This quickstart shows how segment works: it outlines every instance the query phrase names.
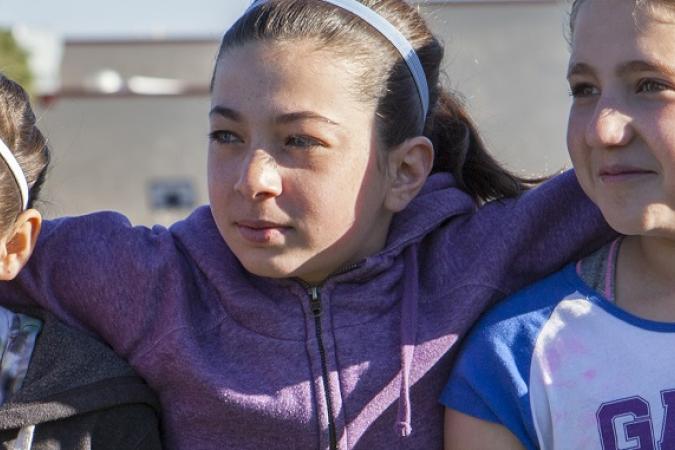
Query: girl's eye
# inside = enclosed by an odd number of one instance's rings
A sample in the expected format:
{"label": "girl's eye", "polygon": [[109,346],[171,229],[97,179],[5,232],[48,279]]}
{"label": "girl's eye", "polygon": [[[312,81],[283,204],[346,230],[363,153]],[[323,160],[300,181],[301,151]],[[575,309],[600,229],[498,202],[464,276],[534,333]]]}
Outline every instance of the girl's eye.
{"label": "girl's eye", "polygon": [[570,87],[570,95],[575,98],[581,98],[593,96],[599,94],[599,89],[591,84],[585,83],[578,83],[580,84],[575,84]]}
{"label": "girl's eye", "polygon": [[660,92],[671,88],[665,83],[650,79],[641,80],[638,84],[637,89],[637,93],[651,93]]}
{"label": "girl's eye", "polygon": [[321,147],[325,146],[324,143],[314,138],[308,136],[298,135],[289,136],[286,140],[285,145],[290,147],[305,148]]}
{"label": "girl's eye", "polygon": [[242,141],[237,135],[232,132],[224,130],[216,130],[218,131],[213,131],[209,133],[209,140],[216,143],[223,144],[228,144],[241,143]]}

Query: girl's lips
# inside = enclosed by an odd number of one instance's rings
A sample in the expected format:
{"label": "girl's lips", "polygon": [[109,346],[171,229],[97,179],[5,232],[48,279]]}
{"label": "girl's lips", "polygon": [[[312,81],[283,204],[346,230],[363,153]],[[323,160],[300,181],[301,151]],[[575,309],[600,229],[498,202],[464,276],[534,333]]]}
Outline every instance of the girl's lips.
{"label": "girl's lips", "polygon": [[259,244],[265,244],[281,238],[291,229],[290,227],[264,221],[243,221],[234,223],[240,235],[246,240],[252,243]]}
{"label": "girl's lips", "polygon": [[617,165],[603,168],[599,171],[599,177],[604,182],[616,182],[629,181],[641,177],[655,174],[654,171],[631,166],[621,166]]}

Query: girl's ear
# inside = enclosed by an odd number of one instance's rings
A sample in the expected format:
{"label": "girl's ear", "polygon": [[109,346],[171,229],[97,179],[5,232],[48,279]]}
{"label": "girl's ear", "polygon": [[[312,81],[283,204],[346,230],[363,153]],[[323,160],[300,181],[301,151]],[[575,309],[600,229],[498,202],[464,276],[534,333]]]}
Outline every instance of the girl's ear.
{"label": "girl's ear", "polygon": [[0,241],[0,280],[6,281],[14,279],[27,262],[31,255],[36,243],[41,228],[42,218],[39,212],[34,209],[28,209],[20,214],[9,234]]}
{"label": "girl's ear", "polygon": [[390,178],[390,185],[385,200],[385,207],[390,211],[395,213],[404,209],[422,188],[433,167],[434,153],[433,145],[429,139],[423,136],[418,136],[405,141],[396,148],[388,152],[388,174]]}

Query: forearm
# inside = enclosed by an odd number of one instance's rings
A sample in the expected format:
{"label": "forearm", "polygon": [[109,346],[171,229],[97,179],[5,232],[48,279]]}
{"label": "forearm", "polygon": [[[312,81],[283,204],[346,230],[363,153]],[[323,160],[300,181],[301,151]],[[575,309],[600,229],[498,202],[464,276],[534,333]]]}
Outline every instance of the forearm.
{"label": "forearm", "polygon": [[131,348],[134,337],[142,328],[152,308],[147,305],[148,293],[157,291],[158,283],[167,267],[172,267],[171,237],[155,234],[149,229],[132,227],[125,218],[117,214],[102,213],[88,216],[58,220],[47,223],[32,258],[16,280],[8,283],[0,283],[0,304],[34,304],[47,310],[69,325],[96,333],[119,350],[127,351]]}
{"label": "forearm", "polygon": [[524,450],[523,446],[511,432],[505,427],[501,425],[476,418],[462,413],[452,409],[446,408],[444,427],[444,450]]}
{"label": "forearm", "polygon": [[511,292],[559,269],[567,262],[591,252],[617,235],[606,223],[600,212],[580,188],[573,173],[569,171],[516,199],[499,201],[483,206],[475,219],[492,225],[494,229],[484,229],[485,258],[483,258],[485,278],[490,280],[490,284],[505,292]]}

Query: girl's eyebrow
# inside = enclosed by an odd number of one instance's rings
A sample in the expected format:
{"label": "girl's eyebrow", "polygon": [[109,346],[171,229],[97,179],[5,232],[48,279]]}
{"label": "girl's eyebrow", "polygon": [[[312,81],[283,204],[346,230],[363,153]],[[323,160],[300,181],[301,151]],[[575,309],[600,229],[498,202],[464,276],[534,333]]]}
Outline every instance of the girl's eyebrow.
{"label": "girl's eyebrow", "polygon": [[592,68],[586,63],[575,63],[569,65],[566,77],[569,79],[572,75],[587,74],[593,72]]}
{"label": "girl's eyebrow", "polygon": [[299,112],[294,112],[282,114],[275,118],[275,122],[280,123],[287,123],[302,120],[316,120],[324,122],[333,125],[339,126],[338,123],[324,116],[314,112],[310,111],[297,111]]}
{"label": "girl's eyebrow", "polygon": [[216,105],[211,109],[209,113],[209,117],[216,115],[218,115],[236,122],[242,122],[243,118],[241,114],[234,110],[230,108],[220,105]]}
{"label": "girl's eyebrow", "polygon": [[[675,78],[675,68],[663,62],[659,61],[632,60],[634,61],[628,61],[618,66],[615,73],[619,76],[624,76],[631,73],[642,72],[660,72],[666,74]],[[595,73],[591,66],[585,63],[575,63],[570,65],[567,74],[568,79],[574,75],[580,75]]]}
{"label": "girl's eyebrow", "polygon": [[[275,123],[288,123],[301,120],[317,120],[332,125],[338,126],[340,124],[320,114],[310,111],[300,111],[281,114],[275,118]],[[243,122],[244,120],[242,115],[238,112],[230,108],[220,105],[216,105],[210,110],[209,115],[211,117],[215,115],[238,122]]]}
{"label": "girl's eyebrow", "polygon": [[672,66],[660,61],[655,61],[633,60],[635,61],[630,61],[623,64],[617,69],[617,74],[621,76],[629,73],[640,72],[661,72],[671,76],[675,76],[675,70]]}

